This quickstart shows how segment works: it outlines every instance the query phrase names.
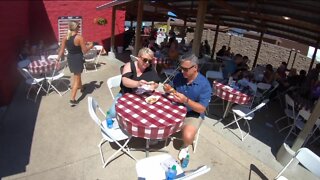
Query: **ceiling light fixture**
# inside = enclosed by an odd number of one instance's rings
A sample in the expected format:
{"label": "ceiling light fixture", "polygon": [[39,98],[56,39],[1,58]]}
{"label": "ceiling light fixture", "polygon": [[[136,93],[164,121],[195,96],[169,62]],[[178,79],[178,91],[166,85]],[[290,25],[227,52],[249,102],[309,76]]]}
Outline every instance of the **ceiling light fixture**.
{"label": "ceiling light fixture", "polygon": [[283,16],[282,15],[283,19],[288,20],[292,19],[291,18],[287,16]]}

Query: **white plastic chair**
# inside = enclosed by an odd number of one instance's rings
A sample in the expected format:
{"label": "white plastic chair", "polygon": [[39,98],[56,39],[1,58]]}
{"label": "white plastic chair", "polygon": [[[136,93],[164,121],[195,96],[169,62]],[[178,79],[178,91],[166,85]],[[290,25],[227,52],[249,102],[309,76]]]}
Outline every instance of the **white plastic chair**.
{"label": "white plastic chair", "polygon": [[[56,64],[53,73],[45,78],[47,81],[49,85],[47,91],[47,95],[51,89],[53,89],[61,96],[62,96],[69,91],[71,91],[70,90],[69,86],[62,80],[69,80],[66,78],[64,78],[64,74],[63,72],[67,64],[67,62],[65,59],[64,61],[60,61],[60,64]],[[61,82],[64,86],[68,89],[63,92],[60,92],[57,88],[56,86],[59,86]],[[58,82],[59,83],[55,86],[54,87],[54,82]],[[57,61],[56,63],[58,63]]]}
{"label": "white plastic chair", "polygon": [[[285,101],[286,105],[285,112],[285,116],[282,117],[276,120],[275,123],[279,131],[280,132],[287,128],[291,127],[292,125],[293,124],[289,122],[289,118],[293,120],[296,118],[296,115],[294,102],[292,98],[287,94],[285,94]],[[287,118],[288,123],[289,124],[281,129],[279,129],[278,124],[278,122],[286,118]]]}
{"label": "white plastic chair", "polygon": [[305,123],[309,118],[311,114],[310,112],[304,109],[301,109],[296,116],[296,118],[294,120],[293,124],[291,124],[291,127],[289,132],[286,137],[284,141],[286,141],[288,137],[292,134],[296,135],[297,137],[296,129],[302,130],[305,124]]}
{"label": "white plastic chair", "polygon": [[112,97],[113,100],[115,97],[112,91],[113,87],[114,88],[120,87],[122,75],[119,75],[111,77],[107,80],[107,85],[110,93]]}
{"label": "white plastic chair", "polygon": [[207,71],[206,74],[206,78],[209,79],[210,78],[211,79],[218,80],[222,80],[223,79],[223,75],[221,71]]}
{"label": "white plastic chair", "polygon": [[[91,117],[99,127],[101,131],[102,137],[101,141],[98,145],[102,162],[103,164],[103,168],[105,168],[110,161],[121,151],[125,153],[130,157],[135,160],[137,160],[131,155],[130,150],[127,145],[131,139],[131,136],[129,135],[120,128],[118,123],[116,119],[114,119],[114,123],[112,128],[110,130],[107,126],[106,121],[104,120],[100,120],[96,113],[97,109],[103,115],[104,119],[105,119],[106,116],[99,106],[97,102],[92,97],[88,97],[88,110]],[[102,150],[102,145],[106,142],[113,142],[119,146],[119,149],[114,153],[105,161],[104,158]],[[123,145],[120,144],[119,141],[125,141]]]}
{"label": "white plastic chair", "polygon": [[170,154],[162,154],[154,156],[150,157],[139,160],[136,164],[136,170],[138,178],[139,179],[144,179],[149,180],[147,179],[156,180],[161,180],[166,179],[165,173],[167,169],[166,170],[167,166],[171,167],[172,165],[176,165],[177,169],[177,174],[176,179],[179,180],[188,180],[193,179],[210,171],[212,169],[211,168],[207,166],[203,166],[199,168],[195,171],[189,174],[185,174],[181,167]]}
{"label": "white plastic chair", "polygon": [[307,148],[300,148],[292,158],[287,164],[279,173],[275,178],[277,180],[284,179],[288,179],[284,177],[283,174],[294,160],[298,160],[299,162],[300,163],[313,174],[317,176],[318,177],[320,177],[320,157],[318,156]]}
{"label": "white plastic chair", "polygon": [[[97,54],[98,50],[94,49],[89,50],[85,55],[84,53],[84,61],[85,59],[84,65],[84,69],[85,73],[95,71],[97,71]],[[87,68],[91,66],[95,67],[94,68],[93,70],[90,70]]]}
{"label": "white plastic chair", "polygon": [[47,91],[43,88],[43,83],[45,79],[46,78],[36,78],[31,75],[28,70],[24,68],[19,68],[18,66],[18,71],[22,74],[25,79],[25,83],[29,85],[30,86],[28,90],[26,98],[29,99],[29,97],[31,89],[35,89],[37,92],[36,96],[35,97],[34,102],[36,102],[38,95],[41,89],[45,92]]}
{"label": "white plastic chair", "polygon": [[97,61],[96,64],[99,64],[99,60],[102,53],[104,49],[102,45],[96,45],[92,48],[95,49],[98,51],[98,54],[96,58],[98,59],[95,61]]}
{"label": "white plastic chair", "polygon": [[[235,122],[240,132],[241,136],[241,140],[243,141],[251,131],[250,126],[248,121],[252,120],[254,117],[254,112],[260,109],[264,106],[269,102],[269,99],[264,100],[264,101],[254,108],[252,110],[246,107],[239,105],[234,106],[232,109],[233,114],[234,118],[234,121],[233,121],[222,128],[225,128],[229,126]],[[244,137],[242,131],[238,122],[238,121],[242,119],[246,120],[245,121],[245,125],[246,123],[248,127],[248,132]]]}
{"label": "white plastic chair", "polygon": [[58,59],[58,55],[50,55],[46,58],[49,60],[53,61],[57,61]]}

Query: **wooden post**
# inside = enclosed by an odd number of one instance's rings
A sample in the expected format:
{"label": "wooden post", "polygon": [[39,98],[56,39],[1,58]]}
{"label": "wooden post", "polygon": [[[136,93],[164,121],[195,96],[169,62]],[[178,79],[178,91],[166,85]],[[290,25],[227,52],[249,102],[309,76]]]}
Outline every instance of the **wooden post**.
{"label": "wooden post", "polygon": [[253,70],[256,65],[258,58],[261,46],[264,33],[264,31],[262,31],[260,35],[259,41],[256,53],[252,68]]}
{"label": "wooden post", "polygon": [[313,129],[313,127],[320,116],[320,101],[318,101],[311,114],[309,118],[304,126],[302,130],[297,137],[294,142],[292,148],[292,150],[296,151],[301,148],[305,141],[308,137]]}
{"label": "wooden post", "polygon": [[116,13],[116,9],[113,5],[112,10],[112,20],[111,35],[111,45],[110,50],[111,52],[115,52],[115,25]]}
{"label": "wooden post", "polygon": [[197,25],[195,30],[193,42],[192,49],[192,53],[193,53],[197,56],[199,56],[200,45],[203,31],[205,15],[207,10],[207,1],[199,1],[199,3],[197,13]]}
{"label": "wooden post", "polygon": [[213,60],[215,55],[215,51],[217,42],[219,30],[219,25],[216,25],[216,29],[215,36],[212,49],[211,60]]}
{"label": "wooden post", "polygon": [[142,24],[143,8],[143,0],[139,0],[138,2],[137,17],[137,22],[135,36],[135,45],[133,55],[137,56],[139,50],[141,46],[141,30]]}
{"label": "wooden post", "polygon": [[309,67],[308,74],[310,72],[313,66],[314,62],[316,58],[317,50],[319,47],[319,39],[318,39],[315,49],[315,50],[313,54],[311,62]]}
{"label": "wooden post", "polygon": [[292,54],[292,51],[295,51],[295,49],[291,49],[290,52],[287,62],[287,66],[288,65]]}
{"label": "wooden post", "polygon": [[293,61],[291,67],[292,68],[293,68],[296,58],[297,54],[301,52],[298,50],[296,50]]}

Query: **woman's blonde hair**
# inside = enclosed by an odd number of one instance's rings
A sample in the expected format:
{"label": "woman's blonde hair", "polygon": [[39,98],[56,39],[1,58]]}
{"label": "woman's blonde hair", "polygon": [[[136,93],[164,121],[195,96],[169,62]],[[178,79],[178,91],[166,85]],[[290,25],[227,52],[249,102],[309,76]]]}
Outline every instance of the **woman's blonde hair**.
{"label": "woman's blonde hair", "polygon": [[151,56],[152,57],[154,57],[154,52],[150,49],[145,47],[141,49],[140,49],[138,53],[139,58],[140,57],[144,54],[147,54]]}
{"label": "woman's blonde hair", "polygon": [[72,31],[78,31],[79,27],[79,23],[75,21],[70,21],[68,24],[67,41],[68,39],[69,41],[69,39],[72,35]]}

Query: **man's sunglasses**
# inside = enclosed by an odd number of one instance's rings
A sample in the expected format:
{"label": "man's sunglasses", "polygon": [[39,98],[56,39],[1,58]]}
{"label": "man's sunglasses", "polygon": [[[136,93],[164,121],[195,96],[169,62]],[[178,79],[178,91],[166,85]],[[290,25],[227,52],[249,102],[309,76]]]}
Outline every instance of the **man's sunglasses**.
{"label": "man's sunglasses", "polygon": [[141,60],[145,63],[149,62],[147,63],[151,64],[153,60],[151,59],[144,58]]}
{"label": "man's sunglasses", "polygon": [[182,71],[187,72],[192,68],[196,65],[194,65],[188,68],[183,67],[181,66],[179,67]]}

